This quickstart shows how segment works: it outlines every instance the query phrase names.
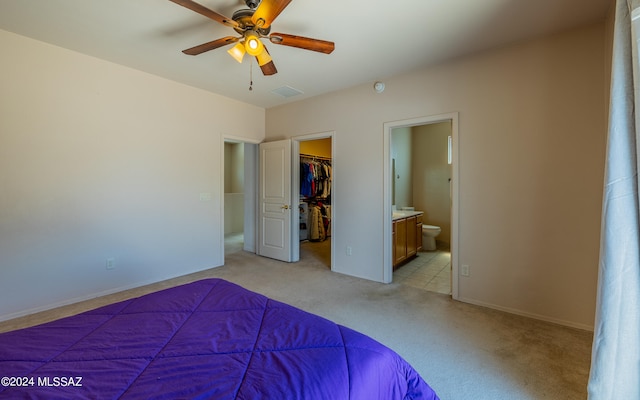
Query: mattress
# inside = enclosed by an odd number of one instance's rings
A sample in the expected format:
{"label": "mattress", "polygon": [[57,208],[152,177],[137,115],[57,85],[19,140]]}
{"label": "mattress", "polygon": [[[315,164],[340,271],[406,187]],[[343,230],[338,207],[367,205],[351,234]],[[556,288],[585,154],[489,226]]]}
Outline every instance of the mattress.
{"label": "mattress", "polygon": [[207,279],[156,292],[41,325],[0,334],[0,398],[85,399],[315,399],[437,399],[436,394],[415,370],[395,352],[367,336],[333,322],[220,279]]}

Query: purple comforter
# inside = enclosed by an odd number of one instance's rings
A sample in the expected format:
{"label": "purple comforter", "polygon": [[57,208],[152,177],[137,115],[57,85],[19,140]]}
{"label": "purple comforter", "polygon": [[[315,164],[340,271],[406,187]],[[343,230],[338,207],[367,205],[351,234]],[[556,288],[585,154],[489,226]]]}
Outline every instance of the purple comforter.
{"label": "purple comforter", "polygon": [[34,327],[0,334],[0,398],[172,399],[364,399],[437,399],[436,395],[412,367],[393,351],[364,335],[320,317],[271,299],[221,279],[208,279],[161,291]]}

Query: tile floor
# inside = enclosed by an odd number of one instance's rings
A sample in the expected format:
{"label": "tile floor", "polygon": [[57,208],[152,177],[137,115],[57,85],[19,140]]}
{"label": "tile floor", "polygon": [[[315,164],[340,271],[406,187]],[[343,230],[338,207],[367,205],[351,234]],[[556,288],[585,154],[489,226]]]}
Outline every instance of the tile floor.
{"label": "tile floor", "polygon": [[393,273],[393,282],[402,284],[425,290],[446,294],[451,294],[451,258],[449,248],[439,248],[435,251],[427,251],[419,252],[415,258],[402,266]]}

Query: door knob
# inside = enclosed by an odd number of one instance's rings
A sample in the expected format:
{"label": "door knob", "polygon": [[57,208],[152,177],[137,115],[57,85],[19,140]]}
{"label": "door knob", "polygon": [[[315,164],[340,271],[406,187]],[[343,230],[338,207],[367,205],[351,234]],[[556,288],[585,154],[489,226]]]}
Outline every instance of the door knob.
{"label": "door knob", "polygon": [[283,205],[281,208],[287,210],[285,209],[289,209],[289,205]]}

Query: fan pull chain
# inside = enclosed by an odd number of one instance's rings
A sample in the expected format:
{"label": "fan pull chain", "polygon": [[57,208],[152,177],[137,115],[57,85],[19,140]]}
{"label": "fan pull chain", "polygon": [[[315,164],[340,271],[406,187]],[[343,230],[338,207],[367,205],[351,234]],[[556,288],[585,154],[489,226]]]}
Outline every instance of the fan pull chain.
{"label": "fan pull chain", "polygon": [[250,62],[250,80],[249,91],[252,91],[252,87],[253,83],[252,78],[252,70],[253,62]]}

